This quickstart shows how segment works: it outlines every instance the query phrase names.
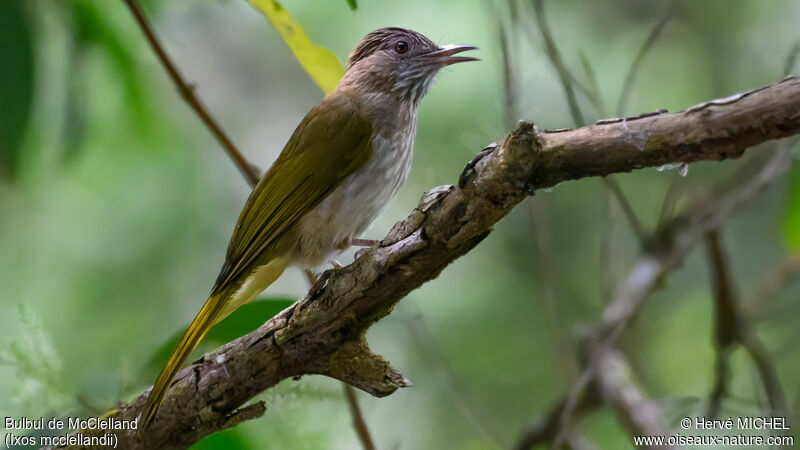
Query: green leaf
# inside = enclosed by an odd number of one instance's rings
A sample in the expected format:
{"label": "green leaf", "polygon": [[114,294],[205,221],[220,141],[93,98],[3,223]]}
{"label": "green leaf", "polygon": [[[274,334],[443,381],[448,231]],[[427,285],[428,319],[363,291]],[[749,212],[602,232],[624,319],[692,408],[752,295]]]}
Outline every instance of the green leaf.
{"label": "green leaf", "polygon": [[[237,429],[228,430],[214,433],[204,438],[191,447],[191,450],[248,450],[253,448],[252,444],[246,440],[243,433]],[[263,448],[261,445],[259,448]]]}
{"label": "green leaf", "polygon": [[352,11],[357,9],[357,1],[355,0],[346,0]]}
{"label": "green leaf", "polygon": [[795,251],[800,250],[800,168],[796,162],[788,174],[788,201],[785,219],[783,224],[784,238],[789,249]]}
{"label": "green leaf", "polygon": [[2,69],[0,69],[0,175],[15,176],[19,168],[22,141],[29,118],[33,96],[34,61],[31,30],[23,0],[1,0],[0,5],[0,58],[2,58]]}
{"label": "green leaf", "polygon": [[303,29],[279,3],[273,0],[247,0],[251,5],[265,16],[282,37],[302,66],[316,84],[327,94],[333,92],[339,80],[344,73],[344,69],[335,54],[329,50],[313,43],[305,33]]}
{"label": "green leaf", "polygon": [[[229,316],[210,329],[193,354],[201,354],[211,350],[220,345],[233,340],[257,328],[265,322],[295,302],[295,299],[283,298],[264,298],[242,305]],[[148,378],[155,376],[167,360],[180,338],[188,324],[173,335],[153,353],[146,366],[144,376]]]}

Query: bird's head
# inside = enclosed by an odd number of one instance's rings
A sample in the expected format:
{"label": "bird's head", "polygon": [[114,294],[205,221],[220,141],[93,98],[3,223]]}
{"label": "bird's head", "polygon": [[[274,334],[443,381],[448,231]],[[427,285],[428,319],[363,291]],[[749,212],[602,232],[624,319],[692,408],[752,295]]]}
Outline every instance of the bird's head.
{"label": "bird's head", "polygon": [[364,36],[349,57],[345,74],[339,85],[369,93],[391,93],[403,100],[417,104],[427,92],[435,76],[442,68],[459,62],[476,61],[478,58],[453,56],[461,52],[478,48],[470,45],[451,45],[439,46],[420,33],[407,29],[391,27],[376,30]]}

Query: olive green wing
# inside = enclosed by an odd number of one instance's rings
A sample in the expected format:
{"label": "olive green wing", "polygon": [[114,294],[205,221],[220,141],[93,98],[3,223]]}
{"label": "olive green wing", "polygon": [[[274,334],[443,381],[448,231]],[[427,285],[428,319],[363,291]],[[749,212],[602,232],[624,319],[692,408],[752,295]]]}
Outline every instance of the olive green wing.
{"label": "olive green wing", "polygon": [[310,111],[297,128],[274,164],[263,176],[250,195],[240,215],[227,250],[226,259],[212,292],[217,292],[238,278],[266,247],[288,228],[316,206],[348,176],[364,164],[371,157],[372,121],[363,111],[356,93],[336,93],[327,97],[317,106]]}

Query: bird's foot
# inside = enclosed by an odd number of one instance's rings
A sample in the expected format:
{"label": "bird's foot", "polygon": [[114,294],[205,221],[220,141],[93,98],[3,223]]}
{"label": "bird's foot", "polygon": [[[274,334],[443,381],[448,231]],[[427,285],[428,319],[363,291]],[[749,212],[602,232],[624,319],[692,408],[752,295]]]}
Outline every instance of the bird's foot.
{"label": "bird's foot", "polygon": [[354,260],[358,259],[359,258],[369,251],[369,249],[367,246],[356,251],[354,255]]}
{"label": "bird's foot", "polygon": [[350,239],[350,244],[354,246],[366,247],[370,247],[374,245],[378,242],[377,240],[363,239]]}

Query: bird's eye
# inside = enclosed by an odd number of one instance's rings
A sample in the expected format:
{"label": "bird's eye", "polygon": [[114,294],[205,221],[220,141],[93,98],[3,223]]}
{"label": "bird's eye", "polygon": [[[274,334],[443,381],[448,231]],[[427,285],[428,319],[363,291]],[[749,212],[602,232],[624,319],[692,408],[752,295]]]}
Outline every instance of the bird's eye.
{"label": "bird's eye", "polygon": [[400,54],[406,53],[407,52],[409,47],[406,41],[398,41],[395,45],[395,51]]}

